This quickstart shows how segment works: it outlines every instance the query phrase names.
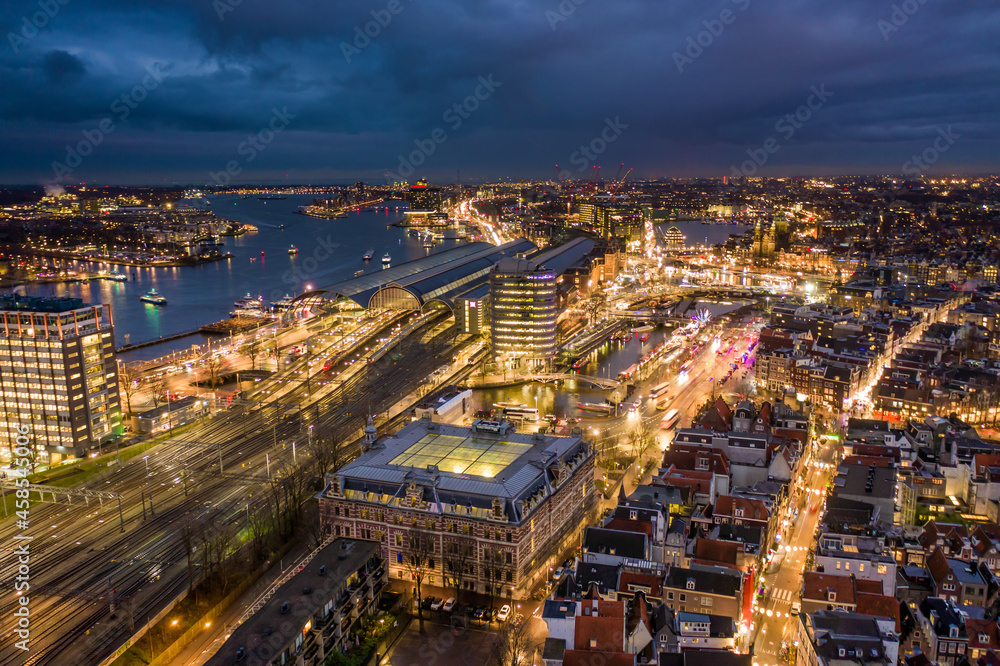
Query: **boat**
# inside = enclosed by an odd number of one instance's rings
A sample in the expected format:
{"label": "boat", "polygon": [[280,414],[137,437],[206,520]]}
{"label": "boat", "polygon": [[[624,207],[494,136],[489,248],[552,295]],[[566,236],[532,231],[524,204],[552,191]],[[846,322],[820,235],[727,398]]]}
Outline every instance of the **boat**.
{"label": "boat", "polygon": [[650,336],[649,332],[642,332],[639,337],[640,341],[644,342],[648,341],[648,340]]}
{"label": "boat", "polygon": [[294,299],[291,295],[286,293],[284,297],[277,301],[270,303],[271,307],[276,310],[287,310],[292,306]]}
{"label": "boat", "polygon": [[524,408],[528,406],[524,404],[511,401],[506,401],[504,402],[493,403],[493,407],[506,408],[510,408],[515,407]]}
{"label": "boat", "polygon": [[284,196],[272,195],[257,197],[258,200],[265,200],[263,201],[272,200],[285,200],[287,197]]}
{"label": "boat", "polygon": [[369,261],[373,258],[374,254],[374,250],[373,249],[369,249],[368,251],[364,253],[363,260],[365,261]]}
{"label": "boat", "polygon": [[431,248],[435,245],[433,237],[429,236],[428,236],[424,238],[423,243],[423,247],[426,248]]}
{"label": "boat", "polygon": [[284,224],[280,224],[279,227],[280,230],[284,230],[285,229],[285,225]]}
{"label": "boat", "polygon": [[291,255],[296,255],[299,251],[297,247],[293,246],[287,251]]}
{"label": "boat", "polygon": [[337,218],[347,218],[348,214],[345,212],[338,212],[332,217]]}
{"label": "boat", "polygon": [[262,297],[255,298],[248,292],[243,298],[235,302],[234,304],[237,308],[250,306],[254,306],[259,305],[262,301]]}
{"label": "boat", "polygon": [[391,257],[389,253],[387,252],[383,255],[382,259],[382,263],[387,266],[391,261]]}
{"label": "boat", "polygon": [[156,305],[166,305],[167,301],[165,297],[158,293],[155,288],[153,288],[144,295],[140,297],[140,300],[144,302]]}
{"label": "boat", "polygon": [[364,270],[362,268],[361,270],[355,271],[354,276],[355,277],[360,277],[364,272]]}

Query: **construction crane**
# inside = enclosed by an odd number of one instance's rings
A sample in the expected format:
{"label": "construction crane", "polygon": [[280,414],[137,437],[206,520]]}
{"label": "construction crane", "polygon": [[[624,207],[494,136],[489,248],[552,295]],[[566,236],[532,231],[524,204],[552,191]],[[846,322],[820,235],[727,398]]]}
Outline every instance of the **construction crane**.
{"label": "construction crane", "polygon": [[622,170],[624,166],[624,163],[621,163],[618,171],[616,175],[615,180],[617,182],[621,175]]}
{"label": "construction crane", "polygon": [[621,179],[621,180],[616,182],[611,191],[612,200],[615,200],[616,195],[619,188],[625,181],[627,177],[631,172],[634,168],[630,168],[626,173]]}

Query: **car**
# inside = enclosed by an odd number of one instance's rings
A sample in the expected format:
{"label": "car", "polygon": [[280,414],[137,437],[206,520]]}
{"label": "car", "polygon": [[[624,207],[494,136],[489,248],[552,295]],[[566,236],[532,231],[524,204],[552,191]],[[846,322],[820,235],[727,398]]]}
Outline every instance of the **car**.
{"label": "car", "polygon": [[440,598],[435,597],[432,603],[431,602],[430,610],[436,611],[440,610],[444,600]]}
{"label": "car", "polygon": [[435,600],[436,597],[430,596],[428,597],[424,597],[421,604],[421,608],[428,611]]}
{"label": "car", "polygon": [[487,611],[488,610],[482,607],[477,607],[473,614],[473,618],[477,620],[484,620],[484,617]]}
{"label": "car", "polygon": [[497,621],[501,622],[505,622],[510,616],[511,608],[509,605],[505,604],[500,609],[496,616]]}
{"label": "car", "polygon": [[445,612],[451,612],[454,608],[457,601],[455,597],[451,597],[442,605],[441,610]]}
{"label": "car", "polygon": [[560,580],[562,577],[564,573],[564,567],[560,567],[555,570],[553,574],[553,578],[556,580]]}
{"label": "car", "polygon": [[801,602],[797,601],[793,601],[791,605],[790,615],[795,616],[799,615],[801,611]]}

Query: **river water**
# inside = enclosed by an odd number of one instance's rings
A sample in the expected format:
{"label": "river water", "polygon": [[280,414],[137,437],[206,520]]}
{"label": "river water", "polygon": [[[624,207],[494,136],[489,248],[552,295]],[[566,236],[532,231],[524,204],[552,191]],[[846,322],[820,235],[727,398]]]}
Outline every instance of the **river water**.
{"label": "river water", "polygon": [[[29,286],[28,295],[78,296],[88,303],[107,303],[111,305],[118,345],[154,340],[228,318],[236,302],[248,293],[255,297],[262,295],[265,302],[275,301],[287,294],[296,295],[310,288],[322,288],[351,277],[360,269],[368,273],[382,269],[381,257],[388,251],[394,265],[454,246],[455,241],[441,241],[432,249],[424,248],[420,239],[393,225],[402,217],[406,202],[387,202],[372,212],[350,212],[347,218],[325,220],[295,213],[298,207],[312,202],[316,195],[288,195],[287,199],[266,201],[255,198],[212,197],[211,209],[220,217],[258,226],[258,231],[235,237],[224,237],[225,247],[220,250],[234,253],[232,259],[190,267],[117,268],[132,277],[129,282],[98,281]],[[128,353],[126,359],[152,358],[205,341],[200,334]],[[153,306],[138,299],[153,287],[169,301],[166,306]],[[72,262],[80,270],[108,269],[89,262]],[[369,248],[376,252],[373,261],[365,263],[361,257]],[[293,244],[299,251],[297,255],[287,253]]]}

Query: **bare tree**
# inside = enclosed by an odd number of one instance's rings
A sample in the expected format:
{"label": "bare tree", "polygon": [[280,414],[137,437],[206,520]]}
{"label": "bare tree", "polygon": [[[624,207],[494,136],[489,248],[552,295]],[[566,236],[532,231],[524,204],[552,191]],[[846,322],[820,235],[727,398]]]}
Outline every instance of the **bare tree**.
{"label": "bare tree", "polygon": [[528,622],[515,620],[504,624],[494,637],[491,646],[490,654],[486,662],[487,666],[529,666],[534,663],[534,656],[539,644],[537,640],[531,634]]}
{"label": "bare tree", "polygon": [[243,353],[251,362],[251,369],[256,370],[256,361],[262,352],[262,341],[255,335],[245,342],[243,346]]}
{"label": "bare tree", "polygon": [[124,397],[126,408],[127,416],[131,417],[133,413],[132,406],[132,399],[137,396],[142,376],[136,367],[125,363],[121,363],[118,379],[120,393]]}
{"label": "bare tree", "polygon": [[164,375],[160,374],[155,376],[150,383],[150,398],[155,409],[161,402],[165,402],[164,396],[166,391],[166,379]]}
{"label": "bare tree", "polygon": [[418,611],[418,615],[422,620],[422,581],[424,577],[432,567],[434,551],[434,543],[432,535],[421,530],[414,529],[409,532],[405,538],[407,546],[407,552],[404,557],[403,564],[415,586]]}
{"label": "bare tree", "polygon": [[471,539],[463,538],[448,541],[444,545],[445,550],[443,557],[447,575],[451,577],[455,591],[456,602],[460,606],[462,583],[469,567],[475,562],[475,545]]}
{"label": "bare tree", "polygon": [[489,607],[492,614],[495,597],[502,597],[502,593],[506,580],[506,575],[509,570],[506,565],[504,552],[499,549],[494,550],[488,547],[483,550],[480,566],[481,573],[486,585],[486,593],[489,599]]}
{"label": "bare tree", "polygon": [[210,383],[210,388],[214,389],[218,381],[225,363],[224,359],[215,355],[211,355],[206,359],[204,372]]}

